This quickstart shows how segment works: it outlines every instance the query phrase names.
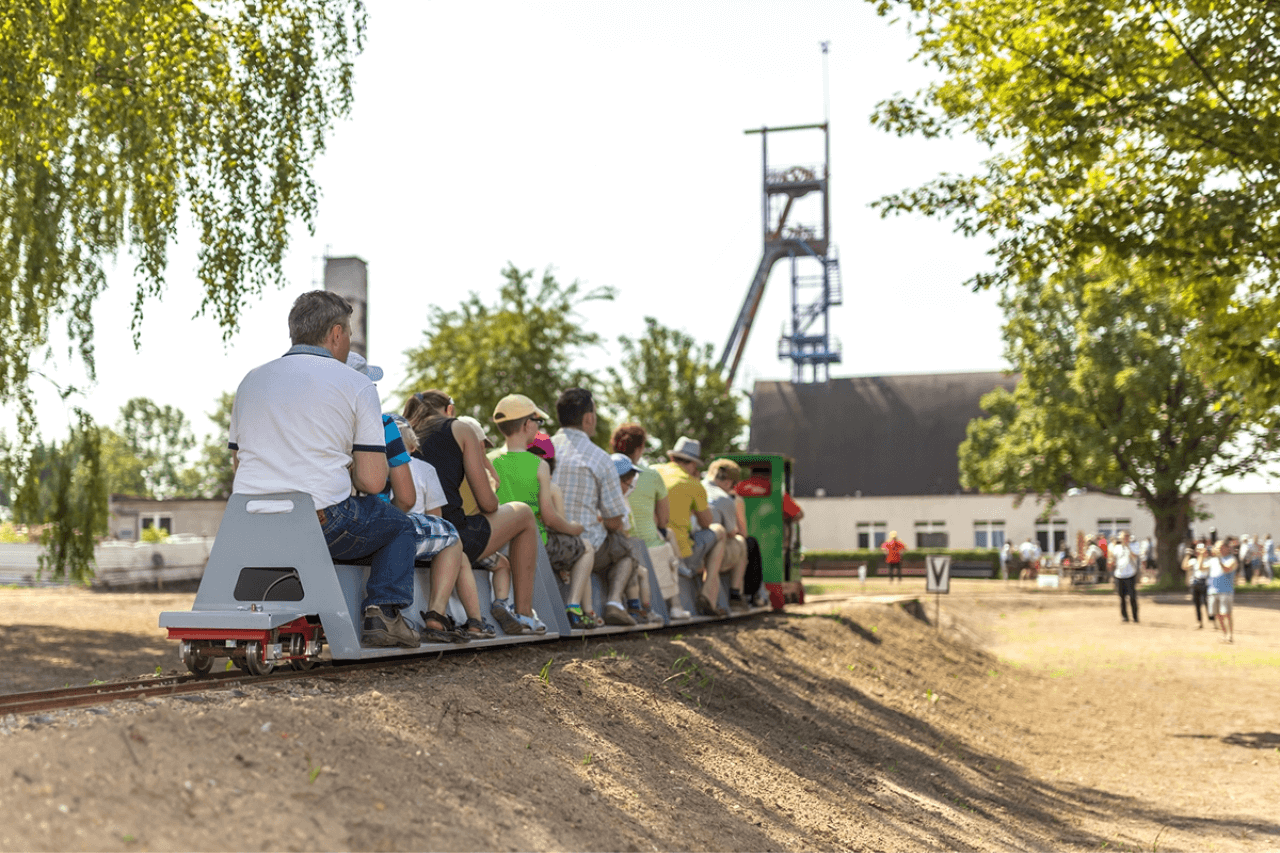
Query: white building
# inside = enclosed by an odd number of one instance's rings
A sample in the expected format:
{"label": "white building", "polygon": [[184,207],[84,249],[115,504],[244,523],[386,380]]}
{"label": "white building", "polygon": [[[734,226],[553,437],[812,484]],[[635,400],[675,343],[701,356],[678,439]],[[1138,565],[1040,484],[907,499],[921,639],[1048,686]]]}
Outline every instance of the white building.
{"label": "white building", "polygon": [[[1135,541],[1149,536],[1155,541],[1155,520],[1136,500],[1089,493],[1065,497],[1046,517],[1044,504],[1028,498],[1018,507],[1012,495],[950,495],[796,498],[805,514],[801,527],[804,549],[845,551],[878,546],[892,530],[910,547],[998,548],[1007,540],[1017,544],[1032,536],[1045,551],[1056,547],[1065,537],[1074,553],[1078,533],[1103,533],[1110,538],[1120,530],[1129,530]],[[1280,493],[1218,493],[1196,496],[1195,508],[1206,517],[1189,521],[1192,535],[1208,536],[1213,529],[1220,534],[1280,534]]]}

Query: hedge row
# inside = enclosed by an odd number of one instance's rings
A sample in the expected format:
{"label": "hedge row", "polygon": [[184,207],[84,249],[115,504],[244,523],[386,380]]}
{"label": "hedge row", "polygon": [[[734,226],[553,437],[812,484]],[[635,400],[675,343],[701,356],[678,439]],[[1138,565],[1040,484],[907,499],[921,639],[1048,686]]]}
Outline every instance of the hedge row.
{"label": "hedge row", "polygon": [[[869,569],[875,569],[884,564],[885,553],[879,548],[841,551],[806,550],[803,555],[803,565],[812,567],[821,562],[851,562],[866,563]],[[997,575],[999,570],[999,551],[992,549],[960,549],[929,548],[908,550],[903,553],[903,561],[924,562],[926,554],[949,554],[954,562],[962,561],[969,562],[990,561]]]}

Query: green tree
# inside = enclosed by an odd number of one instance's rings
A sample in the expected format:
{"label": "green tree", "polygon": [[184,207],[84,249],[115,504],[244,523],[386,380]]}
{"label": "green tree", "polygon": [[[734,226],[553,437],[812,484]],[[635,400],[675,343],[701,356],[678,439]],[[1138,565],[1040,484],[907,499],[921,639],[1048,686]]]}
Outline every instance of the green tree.
{"label": "green tree", "polygon": [[643,426],[660,444],[660,450],[669,449],[682,434],[700,440],[705,454],[739,449],[746,422],[740,411],[740,400],[727,385],[713,357],[712,344],[699,345],[686,333],[662,326],[653,317],[645,317],[645,335],[636,339],[619,336],[623,354],[619,368],[608,367],[609,382],[608,397],[610,404]]}
{"label": "green tree", "polygon": [[13,501],[14,518],[16,522],[42,527],[39,540],[46,550],[40,557],[40,575],[48,573],[55,579],[69,578],[87,583],[92,576],[95,538],[106,533],[108,513],[108,496],[101,444],[101,430],[88,414],[77,410],[77,423],[64,443],[37,443],[21,450],[5,445],[4,466],[7,470],[23,470]]}
{"label": "green tree", "polygon": [[[573,366],[584,351],[599,344],[602,336],[583,327],[578,309],[584,302],[614,299],[613,288],[603,287],[584,292],[578,281],[562,286],[548,268],[536,290],[532,287],[533,270],[522,272],[510,263],[502,273],[504,280],[496,304],[486,305],[475,292],[455,311],[432,307],[424,345],[407,350],[407,380],[398,392],[406,398],[415,392],[435,388],[450,394],[459,414],[469,414],[488,425],[497,400],[510,393],[524,393],[555,420],[554,405],[561,391],[571,387],[592,388],[593,375]],[[594,438],[600,444],[603,427]]]}
{"label": "green tree", "polygon": [[1252,472],[1274,457],[1275,443],[1268,430],[1247,418],[1239,394],[1207,383],[1186,363],[1201,328],[1198,318],[1188,317],[1180,307],[1183,284],[1143,270],[1139,265],[1096,259],[1082,270],[1050,276],[1039,289],[1021,288],[1004,297],[1006,354],[1021,377],[1012,394],[1000,388],[982,398],[988,417],[971,422],[959,451],[962,486],[988,492],[1060,498],[1073,488],[1134,497],[1155,517],[1161,583],[1178,584],[1177,546],[1194,514],[1193,496],[1225,477]]}
{"label": "green tree", "polygon": [[[134,339],[146,301],[164,290],[168,252],[183,211],[189,212],[201,245],[196,275],[203,292],[201,312],[210,314],[229,338],[246,297],[281,283],[291,221],[300,220],[310,229],[319,200],[310,169],[333,122],[351,109],[353,57],[362,47],[366,12],[361,0],[303,0],[217,3],[98,0],[37,2],[0,0],[0,281],[0,404],[17,403],[16,460],[29,459],[36,443],[30,379],[47,355],[51,328],[64,325],[72,348],[94,378],[92,306],[105,286],[104,264],[126,250],[135,261]],[[69,544],[54,553],[78,560],[80,552]],[[14,469],[11,476],[23,483],[35,472]]]}
{"label": "green tree", "polygon": [[130,451],[144,463],[142,475],[147,487],[145,496],[163,499],[175,496],[181,492],[181,472],[186,466],[186,456],[195,446],[195,439],[184,414],[173,406],[160,406],[148,398],[132,398],[122,407],[119,422],[119,431]]}
{"label": "green tree", "polygon": [[889,132],[933,136],[965,134],[989,146],[991,155],[974,175],[949,175],[877,202],[883,213],[910,211],[953,218],[959,233],[994,237],[994,270],[973,276],[974,287],[1038,282],[1047,273],[1079,267],[1098,246],[1120,260],[1139,259],[1147,269],[1181,281],[1179,298],[1203,322],[1189,360],[1219,385],[1243,392],[1264,411],[1280,403],[1280,342],[1274,332],[1280,286],[1280,145],[1280,5],[1246,0],[1182,0],[1164,4],[1134,0],[1052,0],[1030,3],[1007,0],[871,0],[882,14],[903,12],[920,47],[915,57],[939,71],[940,83],[881,103],[872,119]]}
{"label": "green tree", "polygon": [[147,461],[139,456],[123,435],[116,431],[106,427],[99,427],[101,439],[101,464],[108,494],[118,494],[142,497],[153,497],[146,477]]}
{"label": "green tree", "polygon": [[234,393],[224,391],[217,400],[214,411],[206,415],[214,426],[213,435],[202,444],[199,458],[193,465],[179,472],[179,486],[177,494],[184,497],[213,498],[227,499],[231,494],[234,477],[230,451],[227,446],[231,411],[234,401]]}

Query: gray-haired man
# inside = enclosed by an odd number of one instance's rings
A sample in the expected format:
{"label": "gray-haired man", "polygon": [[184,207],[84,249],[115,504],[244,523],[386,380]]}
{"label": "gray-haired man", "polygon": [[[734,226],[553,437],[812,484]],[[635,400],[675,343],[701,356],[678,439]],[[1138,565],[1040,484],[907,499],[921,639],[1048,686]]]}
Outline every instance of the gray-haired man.
{"label": "gray-haired man", "polygon": [[[372,559],[363,610],[362,645],[417,647],[420,639],[399,612],[413,601],[414,527],[408,516],[377,497],[387,483],[388,469],[378,393],[369,377],[346,366],[351,344],[350,305],[338,295],[325,291],[312,291],[299,296],[288,315],[292,346],[283,356],[250,371],[238,387],[231,415],[229,439],[235,470],[233,493],[254,494],[299,491],[311,494],[329,551],[335,560]],[[352,484],[367,495],[352,496]]]}

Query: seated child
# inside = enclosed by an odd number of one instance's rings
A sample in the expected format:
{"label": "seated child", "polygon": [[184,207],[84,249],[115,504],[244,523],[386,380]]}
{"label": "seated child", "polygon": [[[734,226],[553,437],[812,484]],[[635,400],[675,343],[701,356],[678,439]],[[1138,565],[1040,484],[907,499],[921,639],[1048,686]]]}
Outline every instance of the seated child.
{"label": "seated child", "polygon": [[[414,495],[408,513],[415,527],[416,561],[431,561],[429,609],[421,614],[425,624],[420,634],[425,642],[464,642],[496,636],[496,629],[482,618],[477,588],[456,529],[440,515],[439,507],[444,504],[443,491],[433,468],[422,460],[410,457],[407,466]],[[396,439],[407,455],[417,448],[417,437],[407,423],[400,415],[386,415],[383,422],[392,421],[397,431]],[[456,627],[446,611],[449,597],[455,590],[468,618],[463,625]],[[388,447],[390,451],[391,440],[388,434]]]}
{"label": "seated child", "polygon": [[[525,395],[512,394],[505,397],[495,407],[493,418],[504,438],[504,446],[491,452],[488,457],[501,481],[496,493],[500,503],[522,502],[536,509],[535,516],[540,538],[547,547],[549,561],[562,579],[572,583],[571,567],[590,549],[580,537],[583,527],[564,518],[562,501],[558,511],[551,495],[551,468],[543,457],[546,447],[552,447],[549,438],[539,431],[547,416]],[[584,614],[579,603],[572,602],[565,608],[572,628],[595,627],[594,620]],[[530,452],[539,434],[544,436],[543,454]],[[548,527],[559,535],[553,543],[548,540]]]}
{"label": "seated child", "polygon": [[545,546],[549,560],[563,583],[567,583],[566,611],[571,627],[577,629],[592,629],[600,627],[603,623],[583,600],[589,589],[595,553],[593,547],[582,537],[583,525],[566,520],[563,491],[550,479],[556,463],[554,446],[548,434],[538,432],[528,446],[529,452],[542,458],[546,472],[546,479],[544,484],[540,470],[538,502],[540,517],[545,529]]}
{"label": "seated child", "polygon": [[[632,511],[628,501],[628,508],[623,520],[623,531],[628,537],[634,562],[634,569],[626,587],[626,611],[639,624],[646,624],[660,620],[650,609],[650,590],[648,572],[644,564],[641,553],[645,548],[644,542],[636,536],[634,531]],[[610,456],[620,479],[620,486],[624,497],[628,497],[634,488],[640,471],[628,454],[616,452]]]}

